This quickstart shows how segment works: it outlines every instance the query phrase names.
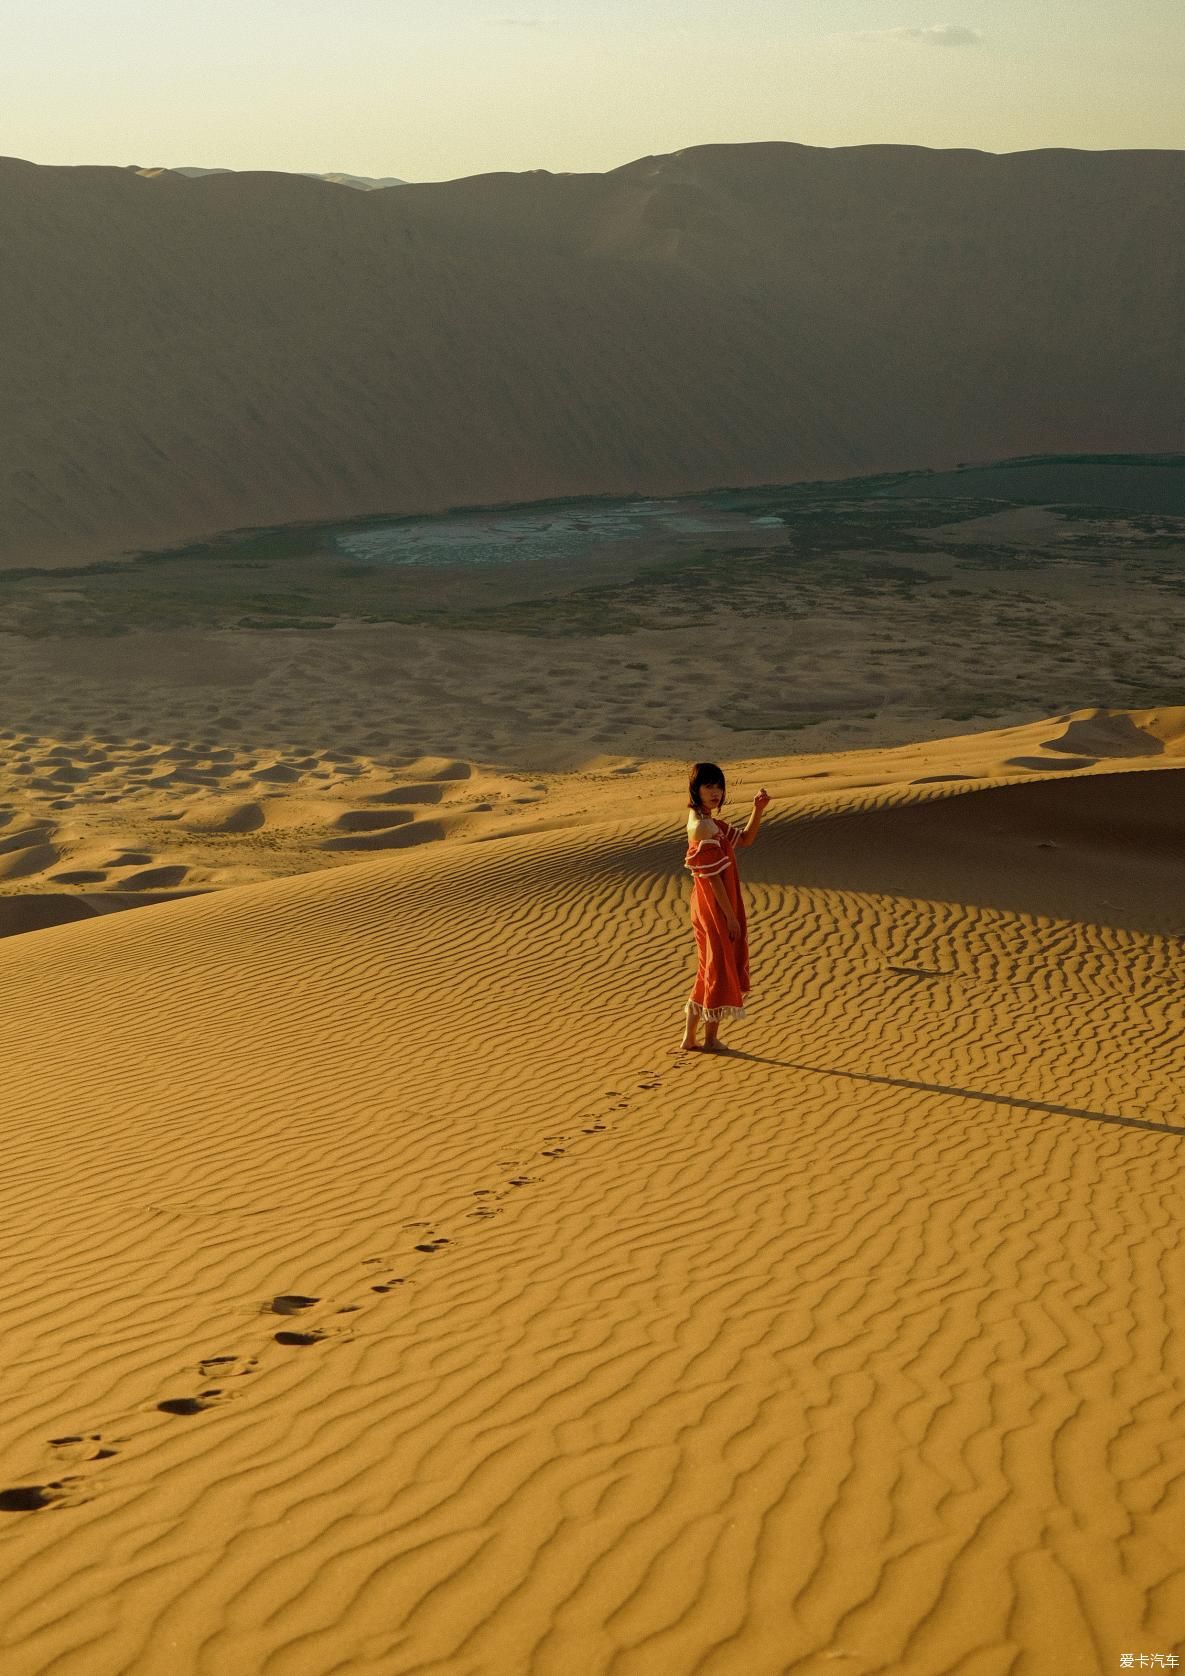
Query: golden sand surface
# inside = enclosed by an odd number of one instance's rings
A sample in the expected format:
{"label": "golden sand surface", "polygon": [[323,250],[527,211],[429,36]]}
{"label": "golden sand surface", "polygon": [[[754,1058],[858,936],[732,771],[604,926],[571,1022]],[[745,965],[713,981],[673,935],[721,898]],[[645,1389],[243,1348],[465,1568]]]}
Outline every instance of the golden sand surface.
{"label": "golden sand surface", "polygon": [[[1181,1652],[1185,1619],[1185,1316],[1180,1211],[1185,710],[1083,710],[1020,725],[798,756],[721,754],[735,820],[762,784],[773,796],[756,845],[741,852],[755,989],[721,1056],[677,1051],[694,965],[683,854],[685,760],[592,751],[572,762],[538,725],[502,763],[352,742],[287,763],[268,750],[161,750],[161,729],[50,755],[44,738],[16,740],[34,772],[111,796],[0,856],[41,891],[47,849],[134,892],[171,865],[208,893],[5,939],[0,1418],[0,1668],[6,1676],[408,1676],[1071,1675],[1118,1670],[1122,1653]],[[185,802],[164,846],[142,836]],[[341,837],[380,845],[374,854],[323,848]]]}

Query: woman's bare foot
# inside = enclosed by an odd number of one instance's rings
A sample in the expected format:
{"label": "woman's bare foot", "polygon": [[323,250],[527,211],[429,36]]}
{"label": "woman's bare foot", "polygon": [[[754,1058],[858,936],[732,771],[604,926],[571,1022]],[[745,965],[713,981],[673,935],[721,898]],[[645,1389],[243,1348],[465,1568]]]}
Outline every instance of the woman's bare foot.
{"label": "woman's bare foot", "polygon": [[700,1050],[699,1044],[693,1039],[689,1039],[685,1036],[679,1045],[681,1050],[696,1051]]}
{"label": "woman's bare foot", "polygon": [[725,1044],[716,1039],[704,1042],[702,1051],[724,1053],[729,1051]]}

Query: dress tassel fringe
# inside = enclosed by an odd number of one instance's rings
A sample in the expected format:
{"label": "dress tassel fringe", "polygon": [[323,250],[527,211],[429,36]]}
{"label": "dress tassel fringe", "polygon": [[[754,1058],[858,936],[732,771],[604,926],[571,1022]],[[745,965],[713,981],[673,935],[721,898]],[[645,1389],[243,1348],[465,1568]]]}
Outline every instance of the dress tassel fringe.
{"label": "dress tassel fringe", "polygon": [[686,1002],[685,1011],[706,1022],[720,1022],[727,1018],[744,1019],[746,1015],[745,1006],[724,1005],[713,1008],[707,1008],[693,1000]]}

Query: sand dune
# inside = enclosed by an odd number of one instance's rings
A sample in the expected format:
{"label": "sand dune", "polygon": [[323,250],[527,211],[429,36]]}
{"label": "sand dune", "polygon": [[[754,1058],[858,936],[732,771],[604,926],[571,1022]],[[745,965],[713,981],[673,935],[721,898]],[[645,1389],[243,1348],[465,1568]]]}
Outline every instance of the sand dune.
{"label": "sand dune", "polygon": [[[759,846],[744,854],[756,993],[724,1059],[671,1054],[692,969],[678,790],[667,765],[610,763],[587,773],[618,786],[611,819],[552,788],[536,829],[436,843],[10,939],[0,949],[6,1001],[0,1458],[0,1667],[10,1676],[218,1671],[732,1676],[732,1672],[1111,1670],[1126,1649],[1172,1648],[1183,1620],[1179,1181],[1181,1141],[1180,865],[1183,711],[1064,719],[892,751],[736,763],[729,802],[740,810],[759,782],[776,794]],[[423,763],[408,764],[407,787],[469,785]],[[1085,736],[1097,755],[1084,769],[1053,766]],[[439,820],[448,800],[405,807]]]}
{"label": "sand dune", "polygon": [[0,507],[0,563],[47,565],[168,544],[232,528],[592,493],[663,492],[901,469],[1047,450],[1153,450],[1179,447],[1182,323],[1173,277],[1180,265],[1185,154],[1170,151],[986,153],[889,146],[824,149],[775,143],[692,148],[597,175],[499,174],[371,192],[329,191],[323,182],[272,173],[184,175],[0,162],[7,259],[0,280],[0,435],[8,474]]}
{"label": "sand dune", "polygon": [[[612,785],[612,806],[624,819],[665,797],[685,772],[682,762],[588,758],[582,771],[516,773],[443,755],[396,756],[327,749],[276,755],[232,747],[83,736],[66,743],[17,734],[0,772],[0,937],[126,906],[307,871],[376,851],[444,841],[471,842],[568,828],[585,821]],[[772,779],[778,797],[820,811],[844,808],[855,793],[875,802],[932,799],[950,790],[1143,766],[1185,755],[1185,707],[1139,711],[1089,710],[959,738],[786,759]],[[546,760],[545,738],[523,743]],[[81,908],[63,906],[67,888],[78,896]]]}
{"label": "sand dune", "polygon": [[385,763],[350,752],[328,750],[278,759],[211,745],[161,747],[149,741],[77,740],[69,747],[24,734],[15,740],[0,771],[0,936],[44,922],[28,906],[10,907],[32,890],[50,896],[70,885],[129,906],[132,893],[213,889],[326,865],[331,855],[391,848],[506,829],[506,818],[541,802],[548,787],[534,778],[485,770],[458,759],[426,756]]}
{"label": "sand dune", "polygon": [[[361,190],[375,190],[407,183],[401,177],[362,177],[342,172],[306,173],[301,178],[325,181],[334,184],[345,185]],[[178,166],[170,170],[155,168],[134,168],[134,172],[144,177],[153,177],[167,173],[194,178],[214,174],[229,174],[243,172],[220,168],[207,168],[199,166]]]}

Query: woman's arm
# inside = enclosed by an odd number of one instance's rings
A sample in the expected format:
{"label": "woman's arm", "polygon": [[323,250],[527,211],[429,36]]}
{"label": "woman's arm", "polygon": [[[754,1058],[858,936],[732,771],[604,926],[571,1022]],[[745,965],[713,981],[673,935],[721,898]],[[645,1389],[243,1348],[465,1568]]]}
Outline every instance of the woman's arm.
{"label": "woman's arm", "polygon": [[736,841],[738,845],[747,847],[754,842],[760,829],[763,811],[769,800],[769,795],[763,786],[754,797],[751,815]]}

